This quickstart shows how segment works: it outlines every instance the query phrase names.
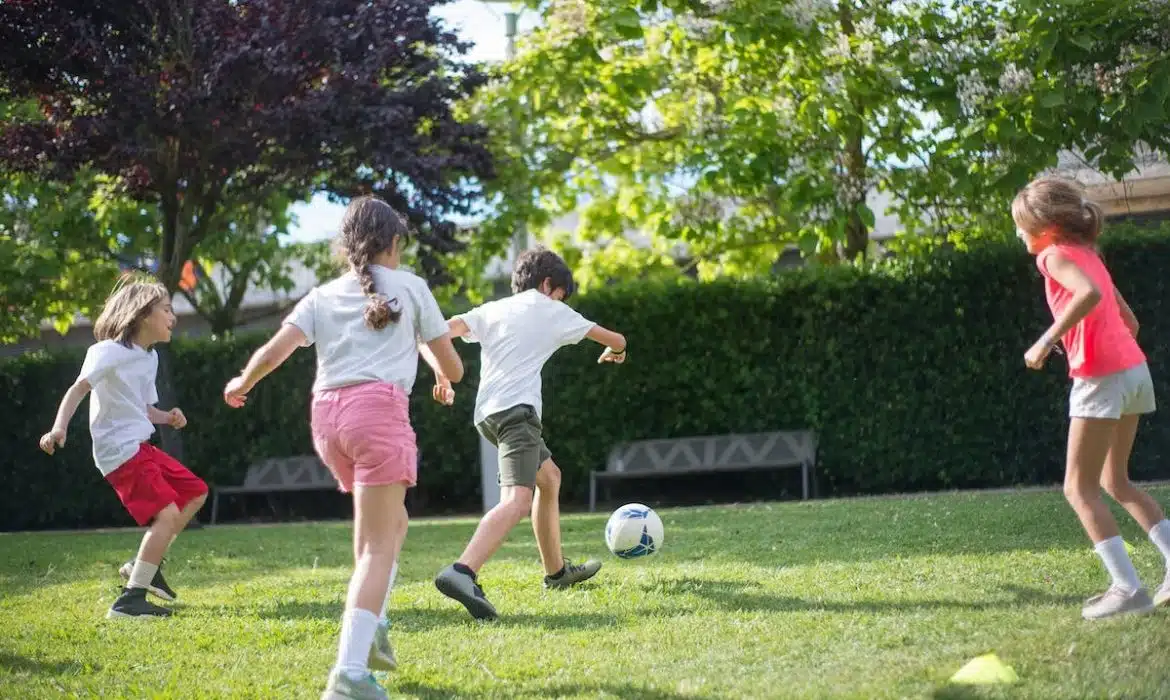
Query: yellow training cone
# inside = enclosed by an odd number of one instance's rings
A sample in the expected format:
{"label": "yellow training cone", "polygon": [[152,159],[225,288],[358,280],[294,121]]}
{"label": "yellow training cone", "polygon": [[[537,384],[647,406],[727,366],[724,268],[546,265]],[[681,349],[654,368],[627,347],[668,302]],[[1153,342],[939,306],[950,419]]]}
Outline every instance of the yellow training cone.
{"label": "yellow training cone", "polygon": [[972,659],[951,677],[950,682],[962,684],[979,684],[1012,683],[1018,681],[1018,676],[1011,667],[1004,664],[996,654],[992,653]]}

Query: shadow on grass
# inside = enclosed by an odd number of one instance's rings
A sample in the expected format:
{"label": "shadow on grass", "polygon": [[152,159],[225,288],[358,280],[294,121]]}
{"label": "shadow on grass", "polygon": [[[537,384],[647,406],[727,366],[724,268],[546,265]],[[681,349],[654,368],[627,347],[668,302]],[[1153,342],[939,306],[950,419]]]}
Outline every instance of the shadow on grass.
{"label": "shadow on grass", "polygon": [[[715,700],[722,697],[718,695],[690,693],[682,694],[635,684],[581,682],[526,689],[509,688],[508,693],[509,697],[527,698],[548,698],[583,695],[600,695],[641,700],[693,700],[700,698]],[[460,694],[460,688],[445,686],[434,686],[413,682],[388,685],[386,689],[394,695],[403,694],[427,700],[469,696]]]}
{"label": "shadow on grass", "polygon": [[1008,690],[1009,686],[998,686],[978,687],[966,685],[959,685],[947,684],[937,689],[930,695],[933,700],[990,700],[994,698],[1001,698],[1010,697]]}
{"label": "shadow on grass", "polygon": [[[75,661],[53,661],[26,657],[6,650],[0,650],[0,670],[14,674],[49,675],[56,676],[79,671],[85,665]],[[89,668],[94,671],[100,671],[100,666],[90,663]]]}
{"label": "shadow on grass", "polygon": [[756,582],[683,578],[664,581],[654,585],[643,585],[644,590],[669,596],[695,595],[711,602],[728,612],[864,612],[877,613],[910,612],[945,609],[976,611],[1002,609],[1015,606],[1066,605],[1081,601],[1077,596],[1055,595],[1033,588],[1011,585],[1000,587],[1011,596],[1006,599],[971,601],[947,599],[927,599],[888,601],[869,600],[835,601],[822,601],[751,591],[761,587]]}
{"label": "shadow on grass", "polygon": [[[397,607],[390,610],[390,619],[394,629],[409,632],[422,632],[451,627],[464,627],[481,624],[495,627],[557,630],[607,629],[617,626],[620,622],[618,616],[600,613],[504,613],[494,622],[477,622],[460,606],[439,609],[431,608]],[[237,607],[206,606],[204,612],[244,617],[259,617],[263,619],[289,620],[293,619],[341,621],[343,601],[330,602],[286,601],[260,607],[255,606]]]}

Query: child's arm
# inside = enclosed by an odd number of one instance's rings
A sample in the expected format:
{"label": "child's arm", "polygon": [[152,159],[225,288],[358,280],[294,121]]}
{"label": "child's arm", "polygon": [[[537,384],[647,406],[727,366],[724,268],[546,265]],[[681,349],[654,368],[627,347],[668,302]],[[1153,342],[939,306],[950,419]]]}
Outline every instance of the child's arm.
{"label": "child's arm", "polygon": [[1119,290],[1114,285],[1114,294],[1122,315],[1123,321],[1134,337],[1137,337],[1140,325],[1134,313]]}
{"label": "child's arm", "polygon": [[459,317],[448,319],[448,324],[450,337],[455,338],[465,337],[470,333],[470,329],[465,320]]}
{"label": "child's arm", "polygon": [[187,423],[185,416],[179,408],[174,408],[169,411],[164,411],[152,405],[147,405],[147,412],[148,418],[152,424],[161,425],[168,425],[176,429],[182,429]]}
{"label": "child's arm", "polygon": [[1060,338],[1089,314],[1102,298],[1102,293],[1088,276],[1073,262],[1058,252],[1049,255],[1046,265],[1048,272],[1054,280],[1074,295],[1064,310],[1053,324],[1029,350],[1025,355],[1025,361],[1028,367],[1035,369],[1042,367],[1046,358]]}
{"label": "child's arm", "polygon": [[619,333],[609,330],[599,325],[594,325],[586,334],[587,338],[607,347],[598,359],[598,363],[609,361],[621,364],[625,360],[626,340],[624,336]]}
{"label": "child's arm", "polygon": [[275,335],[255,352],[240,375],[230,381],[224,389],[224,398],[228,405],[238,408],[245,403],[247,394],[261,379],[276,369],[298,348],[307,343],[307,337],[301,329],[291,323],[285,323]]}
{"label": "child's arm", "polygon": [[[461,359],[455,351],[448,333],[427,343],[418,338],[418,350],[421,356],[434,373],[436,382],[432,391],[432,396],[436,401],[445,405],[453,405],[454,397],[454,391],[451,385],[453,381],[457,383],[463,378],[463,367]],[[449,347],[449,353],[443,342]],[[438,355],[443,354],[442,361]],[[439,349],[437,355],[435,347]]]}
{"label": "child's arm", "polygon": [[53,426],[50,431],[42,436],[39,442],[40,448],[48,454],[52,455],[58,446],[63,447],[66,441],[68,424],[72,419],[80,403],[92,388],[89,382],[84,379],[80,379],[68,389],[61,401]]}

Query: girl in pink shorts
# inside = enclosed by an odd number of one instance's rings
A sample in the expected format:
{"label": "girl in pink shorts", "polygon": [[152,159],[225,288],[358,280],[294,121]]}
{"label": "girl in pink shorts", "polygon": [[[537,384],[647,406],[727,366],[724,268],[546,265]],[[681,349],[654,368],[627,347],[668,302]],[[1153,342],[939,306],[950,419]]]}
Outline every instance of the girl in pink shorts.
{"label": "girl in pink shorts", "polygon": [[1141,415],[1155,411],[1154,390],[1146,358],[1136,340],[1138,321],[1115,285],[1094,246],[1102,227],[1103,213],[1097,204],[1086,200],[1076,183],[1057,178],[1041,178],[1029,184],[1016,196],[1011,209],[1019,233],[1045,279],[1046,298],[1055,322],[1024,355],[1027,367],[1040,370],[1058,341],[1064,343],[1072,384],[1064,492],[1108,570],[1113,583],[1106,592],[1088,599],[1082,611],[1084,619],[1098,619],[1122,614],[1147,612],[1170,601],[1170,573],[1152,599],[1140,582],[1112,514],[1101,497],[1102,486],[1140,525],[1170,565],[1170,525],[1157,501],[1129,481],[1128,463]]}
{"label": "girl in pink shorts", "polygon": [[408,397],[415,381],[420,351],[432,369],[458,382],[464,369],[449,337],[447,324],[425,280],[399,268],[400,254],[409,234],[404,218],[382,200],[368,195],[352,200],[341,222],[339,243],[351,267],[349,272],[310,291],[287,316],[280,330],[252,356],[244,370],[224,387],[225,402],[239,408],[258,381],[283,363],[297,347],[316,345],[317,367],[311,410],[312,437],[316,451],[335,476],[342,491],[354,493],[355,528],[354,533],[355,570],[349,586],[337,658],[323,699],[388,697],[369,672],[396,668],[385,612],[407,526],[405,491],[417,482],[417,446],[409,418]]}

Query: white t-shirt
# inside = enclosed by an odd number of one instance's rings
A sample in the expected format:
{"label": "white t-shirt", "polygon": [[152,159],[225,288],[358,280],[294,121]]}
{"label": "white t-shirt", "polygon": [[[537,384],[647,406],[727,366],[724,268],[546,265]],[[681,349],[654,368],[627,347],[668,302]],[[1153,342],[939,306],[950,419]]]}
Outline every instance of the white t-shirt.
{"label": "white t-shirt", "polygon": [[155,383],[158,366],[157,352],[136,346],[127,347],[114,340],[104,340],[88,348],[78,379],[87,381],[91,386],[89,405],[89,419],[95,463],[103,475],[107,475],[132,458],[156,430],[148,418],[147,407],[157,403],[158,397]]}
{"label": "white t-shirt", "polygon": [[436,300],[423,279],[409,272],[370,265],[376,289],[392,301],[392,308],[403,310],[400,320],[376,331],[365,324],[364,314],[369,298],[362,291],[357,275],[352,271],[314,289],[299,302],[284,321],[299,328],[307,338],[306,346],[317,344],[317,373],[313,388],[314,392],[373,381],[382,381],[399,385],[409,394],[413,387],[418,369],[417,341],[429,342],[448,332],[448,327]]}
{"label": "white t-shirt", "polygon": [[457,317],[464,320],[471,332],[464,340],[481,343],[481,374],[473,421],[478,424],[488,416],[521,404],[532,405],[539,417],[542,410],[541,371],[546,362],[559,347],[580,342],[595,324],[561,301],[556,301],[535,290],[529,290],[487,303]]}

